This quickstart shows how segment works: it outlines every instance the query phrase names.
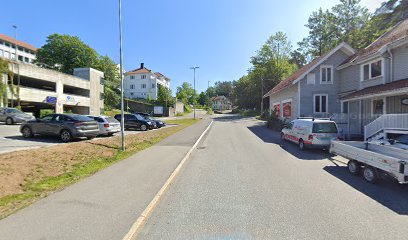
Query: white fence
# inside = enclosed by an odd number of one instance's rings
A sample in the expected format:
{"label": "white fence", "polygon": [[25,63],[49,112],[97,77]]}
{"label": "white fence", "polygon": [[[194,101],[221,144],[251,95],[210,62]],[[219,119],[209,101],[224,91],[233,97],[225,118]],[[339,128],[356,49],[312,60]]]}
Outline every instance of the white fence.
{"label": "white fence", "polygon": [[364,127],[364,134],[365,140],[366,140],[371,137],[378,133],[387,129],[398,130],[408,130],[408,114],[384,114],[375,120]]}

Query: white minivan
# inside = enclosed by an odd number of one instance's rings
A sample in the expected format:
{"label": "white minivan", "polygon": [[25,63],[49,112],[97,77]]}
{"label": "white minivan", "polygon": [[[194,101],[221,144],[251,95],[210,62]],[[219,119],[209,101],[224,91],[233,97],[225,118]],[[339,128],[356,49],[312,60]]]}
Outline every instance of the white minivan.
{"label": "white minivan", "polygon": [[308,148],[317,148],[328,149],[332,140],[338,139],[338,130],[337,126],[335,122],[328,119],[303,118],[292,121],[288,124],[282,129],[281,136],[282,140],[286,140],[291,141],[297,144],[301,150]]}

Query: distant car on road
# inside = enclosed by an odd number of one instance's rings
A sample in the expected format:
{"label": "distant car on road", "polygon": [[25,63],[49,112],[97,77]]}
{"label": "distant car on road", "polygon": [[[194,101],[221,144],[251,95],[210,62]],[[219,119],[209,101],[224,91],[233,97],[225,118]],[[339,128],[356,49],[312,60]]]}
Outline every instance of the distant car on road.
{"label": "distant car on road", "polygon": [[28,121],[24,123],[20,126],[20,131],[25,138],[29,138],[35,135],[58,136],[64,142],[69,142],[76,138],[85,137],[89,139],[95,138],[99,133],[99,127],[97,122],[87,116],[74,114],[51,114],[39,119]]}
{"label": "distant car on road", "polygon": [[119,132],[120,132],[120,122],[113,117],[103,116],[96,116],[88,115],[89,118],[94,119],[97,123],[98,121],[99,129],[99,135],[111,136],[116,133]]}
{"label": "distant car on road", "polygon": [[[127,129],[139,129],[143,131],[147,131],[148,129],[152,129],[155,127],[155,123],[154,123],[151,121],[147,120],[142,116],[138,114],[124,114],[124,128]],[[121,120],[121,114],[117,114],[114,118],[120,122]]]}
{"label": "distant car on road", "polygon": [[150,114],[146,113],[136,112],[136,114],[138,114],[142,116],[148,120],[156,123],[156,127],[159,128],[163,127],[167,124],[166,123],[162,121],[157,119],[151,118]]}
{"label": "distant car on road", "polygon": [[5,107],[7,108],[0,108],[0,122],[4,122],[8,125],[11,125],[17,123],[22,123],[26,121],[34,120],[36,118],[35,117],[29,114],[23,112],[15,108],[11,108]]}
{"label": "distant car on road", "polygon": [[308,148],[316,148],[329,149],[332,140],[336,140],[338,137],[338,129],[336,124],[334,121],[323,119],[306,118],[304,119],[297,119],[292,121],[288,124],[284,128],[281,133],[282,140],[288,140],[293,142],[297,144],[301,150]]}

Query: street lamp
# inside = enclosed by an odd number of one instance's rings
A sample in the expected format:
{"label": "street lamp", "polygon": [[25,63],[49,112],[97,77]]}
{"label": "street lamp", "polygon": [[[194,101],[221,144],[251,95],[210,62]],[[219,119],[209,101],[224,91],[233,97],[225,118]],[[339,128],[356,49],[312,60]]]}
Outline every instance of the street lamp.
{"label": "street lamp", "polygon": [[196,112],[195,97],[195,75],[196,69],[200,68],[197,66],[194,67],[190,67],[190,70],[191,68],[194,72],[194,88],[193,99],[194,115],[194,119],[196,119]]}
{"label": "street lamp", "polygon": [[[17,49],[18,51],[17,38],[17,27],[16,25],[12,25],[13,29],[14,27],[15,39],[15,59],[14,59],[16,63],[17,73],[17,106],[20,106],[20,72],[18,60],[18,56]],[[13,99],[12,101],[12,106],[13,104]]]}
{"label": "street lamp", "polygon": [[122,151],[126,150],[125,149],[125,142],[124,123],[124,98],[123,91],[124,87],[123,78],[123,64],[122,45],[122,0],[119,0],[119,38],[120,44],[119,49],[120,47],[120,86],[121,94],[120,92],[121,98],[121,146]]}

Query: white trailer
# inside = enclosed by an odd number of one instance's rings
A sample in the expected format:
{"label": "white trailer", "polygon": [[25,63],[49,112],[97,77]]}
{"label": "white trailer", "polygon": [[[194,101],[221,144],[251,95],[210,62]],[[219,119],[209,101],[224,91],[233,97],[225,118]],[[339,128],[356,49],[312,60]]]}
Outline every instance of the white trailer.
{"label": "white trailer", "polygon": [[387,146],[378,145],[364,142],[348,141],[332,141],[330,151],[332,153],[349,159],[348,165],[348,169],[351,174],[358,175],[362,171],[364,179],[371,183],[375,183],[383,172],[384,173],[396,179],[400,184],[404,184],[408,183],[408,151]]}

